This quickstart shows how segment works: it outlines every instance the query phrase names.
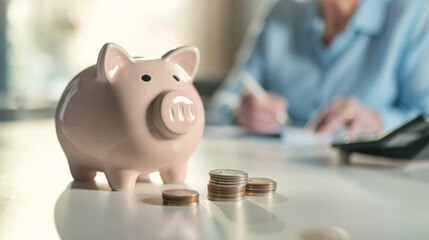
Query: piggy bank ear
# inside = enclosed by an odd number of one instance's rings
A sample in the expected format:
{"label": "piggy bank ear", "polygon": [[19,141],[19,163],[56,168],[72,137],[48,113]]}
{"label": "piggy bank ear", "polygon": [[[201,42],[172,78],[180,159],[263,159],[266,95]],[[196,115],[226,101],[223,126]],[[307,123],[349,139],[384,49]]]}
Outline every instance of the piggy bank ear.
{"label": "piggy bank ear", "polygon": [[163,56],[162,58],[163,60],[172,64],[175,66],[179,67],[179,69],[183,71],[184,75],[188,78],[189,81],[192,81],[194,78],[198,68],[200,57],[200,56],[199,52],[197,48],[192,46],[184,46],[186,47],[181,47],[170,51]]}
{"label": "piggy bank ear", "polygon": [[116,44],[112,43],[106,43],[102,48],[99,55],[97,63],[97,79],[100,81],[109,81],[113,80],[118,73],[127,65],[132,63],[132,60],[128,53],[122,48]]}

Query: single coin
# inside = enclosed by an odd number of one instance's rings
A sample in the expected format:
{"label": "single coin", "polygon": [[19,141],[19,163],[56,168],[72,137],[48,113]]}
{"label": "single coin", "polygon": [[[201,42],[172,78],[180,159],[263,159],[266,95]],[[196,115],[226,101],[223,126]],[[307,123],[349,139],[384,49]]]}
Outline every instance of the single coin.
{"label": "single coin", "polygon": [[162,192],[162,197],[165,199],[174,199],[181,200],[194,199],[198,200],[199,194],[198,192],[193,190],[187,189],[170,189]]}
{"label": "single coin", "polygon": [[188,203],[197,202],[200,200],[197,198],[181,199],[173,199],[163,198],[163,201],[173,203],[181,203],[185,204]]}
{"label": "single coin", "polygon": [[251,186],[266,185],[276,185],[277,182],[275,180],[267,178],[248,178],[247,183],[247,184]]}
{"label": "single coin", "polygon": [[170,206],[196,206],[200,203],[199,202],[183,203],[177,203],[165,201],[163,201],[163,205]]}
{"label": "single coin", "polygon": [[199,197],[200,196],[195,196],[183,198],[171,198],[163,196],[164,201],[165,200],[176,201],[185,202],[189,202],[198,201]]}
{"label": "single coin", "polygon": [[217,169],[215,170],[210,171],[209,175],[212,176],[218,176],[234,178],[246,176],[249,174],[246,172],[241,170],[227,169]]}

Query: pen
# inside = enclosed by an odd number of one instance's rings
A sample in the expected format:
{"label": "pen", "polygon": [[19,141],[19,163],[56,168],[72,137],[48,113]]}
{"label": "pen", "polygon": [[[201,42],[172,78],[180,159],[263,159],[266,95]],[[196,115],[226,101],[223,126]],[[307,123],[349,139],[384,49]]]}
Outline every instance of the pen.
{"label": "pen", "polygon": [[[255,96],[257,98],[261,100],[268,98],[268,94],[266,90],[262,88],[262,87],[256,80],[253,76],[246,71],[242,71],[242,75],[240,79],[249,92]],[[287,112],[283,111],[284,112],[279,113],[277,117],[278,122],[283,125],[290,124],[292,121]]]}

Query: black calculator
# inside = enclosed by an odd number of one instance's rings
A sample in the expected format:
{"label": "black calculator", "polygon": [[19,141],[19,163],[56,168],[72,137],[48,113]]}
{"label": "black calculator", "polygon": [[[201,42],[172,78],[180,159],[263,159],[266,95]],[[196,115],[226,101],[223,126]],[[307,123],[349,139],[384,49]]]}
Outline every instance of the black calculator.
{"label": "black calculator", "polygon": [[409,160],[416,159],[429,159],[429,114],[421,115],[390,132],[385,134],[367,138],[340,142],[333,142],[332,147],[337,148],[347,153],[355,152],[379,156],[395,159],[402,159],[400,160],[409,159]]}

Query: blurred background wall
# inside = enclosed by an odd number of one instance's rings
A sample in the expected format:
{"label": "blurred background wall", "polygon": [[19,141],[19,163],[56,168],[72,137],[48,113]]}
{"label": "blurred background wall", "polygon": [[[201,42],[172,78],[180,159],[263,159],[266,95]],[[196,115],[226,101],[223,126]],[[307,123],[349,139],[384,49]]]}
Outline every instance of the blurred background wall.
{"label": "blurred background wall", "polygon": [[273,0],[217,0],[213,1],[195,0],[137,0],[131,1],[95,0],[0,0],[0,119],[7,120],[31,117],[51,116],[55,105],[65,87],[72,77],[86,67],[95,63],[101,46],[106,42],[116,42],[135,56],[145,56],[156,57],[175,47],[183,45],[195,45],[201,50],[201,64],[196,79],[196,85],[201,91],[210,93],[224,78],[234,62],[234,56],[251,21],[257,21],[272,4]]}

